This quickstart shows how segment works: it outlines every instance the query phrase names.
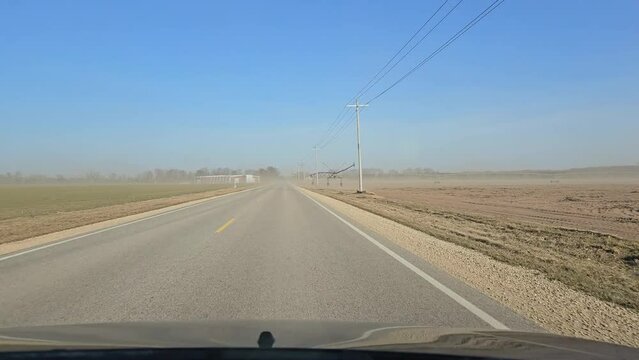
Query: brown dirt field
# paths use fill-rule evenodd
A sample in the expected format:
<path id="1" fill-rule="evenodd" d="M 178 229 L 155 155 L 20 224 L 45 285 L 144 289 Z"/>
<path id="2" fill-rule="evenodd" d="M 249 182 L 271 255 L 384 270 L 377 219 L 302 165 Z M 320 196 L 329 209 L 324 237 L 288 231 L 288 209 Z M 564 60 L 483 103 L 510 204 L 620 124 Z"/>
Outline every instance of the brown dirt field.
<path id="1" fill-rule="evenodd" d="M 540 271 L 552 280 L 558 280 L 574 289 L 637 311 L 639 307 L 639 184 L 537 184 L 479 185 L 470 183 L 453 185 L 434 184 L 405 184 L 374 183 L 367 186 L 373 194 L 356 194 L 351 191 L 332 189 L 313 189 L 319 192 L 424 232 L 435 237 L 479 251 L 500 261 Z"/>
<path id="2" fill-rule="evenodd" d="M 0 244 L 31 238 L 42 235 L 108 220 L 145 212 L 191 201 L 238 191 L 243 189 L 224 188 L 217 190 L 187 194 L 155 199 L 87 209 L 54 213 L 35 216 L 18 217 L 0 220 Z"/>
<path id="3" fill-rule="evenodd" d="M 404 187 L 398 188 L 380 187 L 373 190 L 377 195 L 404 202 L 418 202 L 440 210 L 460 212 L 524 222 L 534 224 L 594 231 L 600 233 L 613 235 L 632 240 L 639 240 L 639 186 L 629 185 L 603 185 L 529 185 L 489 186 L 418 187 Z"/>

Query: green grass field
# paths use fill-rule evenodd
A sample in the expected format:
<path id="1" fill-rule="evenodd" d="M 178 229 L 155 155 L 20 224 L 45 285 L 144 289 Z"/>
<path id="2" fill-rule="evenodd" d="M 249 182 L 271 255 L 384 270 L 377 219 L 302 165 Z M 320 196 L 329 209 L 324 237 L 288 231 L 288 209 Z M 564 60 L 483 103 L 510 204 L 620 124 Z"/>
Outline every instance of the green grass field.
<path id="1" fill-rule="evenodd" d="M 173 196 L 183 194 L 204 192 L 229 187 L 229 185 L 164 184 L 130 184 L 78 185 L 0 185 L 0 220 L 24 216 L 34 216 L 68 211 L 88 209 L 106 206 Z"/>

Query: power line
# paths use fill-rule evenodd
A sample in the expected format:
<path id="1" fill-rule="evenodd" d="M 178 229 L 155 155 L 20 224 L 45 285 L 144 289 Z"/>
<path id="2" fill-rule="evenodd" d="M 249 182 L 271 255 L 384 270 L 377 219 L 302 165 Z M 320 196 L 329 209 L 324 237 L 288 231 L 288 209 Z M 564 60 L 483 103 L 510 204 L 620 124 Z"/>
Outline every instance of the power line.
<path id="1" fill-rule="evenodd" d="M 326 136 L 324 141 L 323 141 L 319 147 L 324 148 L 331 143 L 337 138 L 339 137 L 339 136 L 347 125 L 351 122 L 355 115 L 354 111 L 350 113 L 350 117 L 342 119 L 334 128 L 332 132 Z"/>
<path id="2" fill-rule="evenodd" d="M 327 141 L 331 138 L 332 134 L 339 126 L 344 116 L 350 109 L 346 106 L 357 98 L 364 94 L 370 89 L 369 85 L 374 81 L 376 82 L 371 87 L 382 79 L 375 80 L 393 61 L 431 21 L 448 2 L 450 0 L 444 0 L 443 2 L 435 11 L 420 27 L 386 63 L 368 82 L 359 92 L 348 101 L 330 125 L 326 133 L 317 144 L 320 148 L 326 146 L 326 144 L 320 145 Z M 400 62 L 420 43 L 426 38 L 443 19 L 442 19 L 405 54 L 398 62 L 394 64 L 391 70 Z M 460 0 L 453 9 L 459 5 L 464 0 Z M 445 19 L 451 11 L 443 17 Z M 382 77 L 386 76 L 387 72 Z"/>
<path id="3" fill-rule="evenodd" d="M 485 9 L 428 56 L 411 69 L 396 81 L 373 97 L 366 103 L 370 103 L 382 96 L 408 77 L 444 50 L 498 7 L 506 0 L 495 0 Z M 351 124 L 355 117 L 355 111 L 351 115 L 349 119 L 343 120 L 349 109 L 345 106 L 340 112 L 331 125 L 329 130 L 316 147 L 324 148 L 338 138 L 345 128 Z M 382 78 L 410 53 L 413 49 L 457 7 L 464 0 L 461 0 L 426 34 L 405 54 L 388 70 L 382 76 Z M 410 40 L 401 48 L 381 70 L 388 66 L 407 45 L 424 26 L 422 26 L 418 32 L 412 36 Z M 382 79 L 378 78 L 379 79 L 365 90 L 366 92 Z M 378 72 L 373 79 L 380 73 Z"/>
<path id="4" fill-rule="evenodd" d="M 350 109 L 345 105 L 349 104 L 347 102 L 342 109 L 333 121 L 329 126 L 329 127 L 322 138 L 321 139 L 316 145 L 323 147 L 319 144 L 322 144 L 331 134 L 335 127 L 337 127 L 339 123 L 343 117 Z"/>
<path id="5" fill-rule="evenodd" d="M 382 76 L 378 78 L 378 79 L 362 92 L 360 96 L 365 94 L 378 83 L 403 60 L 427 37 L 464 1 L 460 0 L 430 29 L 418 42 L 417 42 L 396 62 L 387 70 L 386 70 Z"/>
<path id="6" fill-rule="evenodd" d="M 388 67 L 391 63 L 412 41 L 424 28 L 439 12 L 448 2 L 450 0 L 445 0 L 435 11 L 408 40 L 403 45 L 386 63 L 369 81 L 350 101 L 349 99 L 349 103 L 351 102 L 365 93 L 366 89 L 379 75 L 383 71 Z M 413 48 L 411 48 L 407 54 L 402 57 L 402 59 L 418 44 L 429 34 L 427 32 L 426 36 L 422 37 Z"/>
<path id="7" fill-rule="evenodd" d="M 350 117 L 346 121 L 342 123 L 342 126 L 336 131 L 335 131 L 334 135 L 325 142 L 321 147 L 323 148 L 327 146 L 337 139 L 346 128 L 351 124 L 352 124 L 355 119 L 355 112 L 353 112 Z"/>
<path id="8" fill-rule="evenodd" d="M 418 69 L 437 55 L 460 37 L 495 9 L 502 4 L 506 0 L 495 0 L 494 2 L 467 24 L 460 30 L 437 49 L 427 57 L 410 70 L 404 75 L 388 87 L 369 100 L 367 103 L 370 103 L 380 97 L 393 88 L 413 73 Z"/>
<path id="9" fill-rule="evenodd" d="M 345 106 L 344 108 L 336 118 L 331 125 L 328 130 L 322 138 L 323 139 L 316 144 L 321 148 L 325 147 L 330 140 L 339 130 L 339 126 L 342 122 L 344 117 L 351 109 Z M 353 116 L 354 112 L 350 115 Z"/>

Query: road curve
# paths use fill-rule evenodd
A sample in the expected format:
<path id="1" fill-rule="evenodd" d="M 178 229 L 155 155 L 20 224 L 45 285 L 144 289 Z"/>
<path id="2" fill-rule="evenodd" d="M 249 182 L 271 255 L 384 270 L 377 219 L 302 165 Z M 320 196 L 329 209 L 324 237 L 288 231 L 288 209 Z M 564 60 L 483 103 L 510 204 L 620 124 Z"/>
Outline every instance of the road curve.
<path id="1" fill-rule="evenodd" d="M 290 320 L 334 320 L 391 323 L 459 328 L 494 328 L 492 325 L 401 261 L 405 261 L 470 304 L 511 329 L 538 330 L 534 325 L 499 304 L 357 224 L 356 219 L 340 218 L 313 201 L 289 183 L 278 183 L 253 190 L 215 199 L 190 207 L 0 261 L 0 327 L 133 321 L 265 319 Z M 392 256 L 373 242 L 377 242 L 397 256 Z"/>

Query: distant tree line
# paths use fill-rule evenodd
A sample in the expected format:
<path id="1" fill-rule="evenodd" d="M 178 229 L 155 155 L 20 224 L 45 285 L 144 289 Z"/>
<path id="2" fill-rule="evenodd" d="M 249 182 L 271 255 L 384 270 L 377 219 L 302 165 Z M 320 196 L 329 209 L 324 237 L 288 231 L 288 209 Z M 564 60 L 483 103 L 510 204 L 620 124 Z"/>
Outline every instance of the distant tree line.
<path id="1" fill-rule="evenodd" d="M 244 170 L 235 170 L 228 168 L 215 168 L 217 169 L 202 168 L 195 171 L 195 176 L 220 175 L 242 174 L 247 175 L 256 175 L 267 178 L 275 178 L 280 177 L 280 173 L 278 169 L 269 165 L 267 168 L 260 168 L 256 170 L 252 169 Z"/>
<path id="2" fill-rule="evenodd" d="M 136 175 L 126 175 L 114 173 L 109 173 L 105 174 L 97 171 L 90 171 L 82 176 L 71 176 L 57 175 L 53 176 L 43 175 L 26 175 L 19 172 L 7 172 L 0 175 L 0 184 L 33 184 L 56 183 L 190 183 L 194 182 L 196 176 L 209 175 L 222 175 L 245 174 L 258 175 L 264 178 L 276 178 L 280 176 L 279 170 L 274 167 L 271 166 L 264 168 L 246 170 L 225 168 L 203 168 L 193 171 L 189 171 L 178 169 L 157 169 L 145 171 Z"/>
<path id="3" fill-rule="evenodd" d="M 529 178 L 533 177 L 544 178 L 551 177 L 555 178 L 566 177 L 594 176 L 609 177 L 630 177 L 634 178 L 639 177 L 639 165 L 622 165 L 620 166 L 608 166 L 594 167 L 574 168 L 559 170 L 510 170 L 488 171 L 472 171 L 444 172 L 436 171 L 430 168 L 417 167 L 400 170 L 386 170 L 378 168 L 364 168 L 363 171 L 364 176 L 385 178 L 406 177 L 440 178 L 446 177 L 463 178 L 492 178 L 496 177 L 505 178 Z M 358 177 L 357 169 L 353 169 L 340 174 L 343 177 Z"/>
<path id="4" fill-rule="evenodd" d="M 408 168 L 401 170 L 389 169 L 391 170 L 386 170 L 379 168 L 364 168 L 362 173 L 366 176 L 373 177 L 398 177 L 409 176 L 413 177 L 418 176 L 427 176 L 437 174 L 437 172 L 430 168 L 422 168 L 419 167 L 415 168 Z M 344 172 L 342 176 L 347 177 L 358 176 L 357 169 L 354 169 Z"/>

